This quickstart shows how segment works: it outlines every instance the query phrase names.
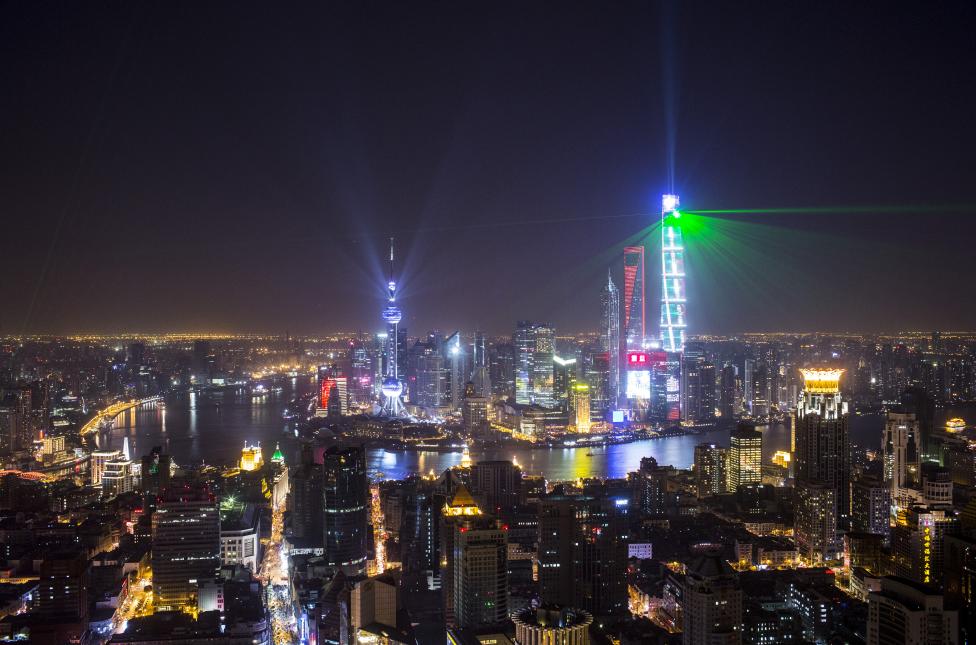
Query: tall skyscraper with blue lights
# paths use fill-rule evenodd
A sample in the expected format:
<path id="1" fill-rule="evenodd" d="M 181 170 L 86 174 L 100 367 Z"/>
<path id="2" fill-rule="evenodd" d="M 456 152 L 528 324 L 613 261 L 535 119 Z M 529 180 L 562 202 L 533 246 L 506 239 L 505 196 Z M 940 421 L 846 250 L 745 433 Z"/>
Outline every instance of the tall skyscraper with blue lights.
<path id="1" fill-rule="evenodd" d="M 383 395 L 383 414 L 390 416 L 400 416 L 403 412 L 403 404 L 401 398 L 403 390 L 403 384 L 399 377 L 398 353 L 399 337 L 398 326 L 402 317 L 402 313 L 396 302 L 396 293 L 397 285 L 393 276 L 394 249 L 392 237 L 390 243 L 390 277 L 387 285 L 388 295 L 388 303 L 382 313 L 382 317 L 387 326 L 386 349 L 386 365 L 385 376 L 382 382 L 381 390 Z"/>
<path id="2" fill-rule="evenodd" d="M 684 346 L 686 322 L 686 305 L 684 259 L 684 248 L 681 229 L 678 224 L 681 214 L 678 208 L 680 202 L 678 196 L 667 194 L 662 197 L 661 234 L 662 272 L 661 319 L 660 323 L 661 349 L 667 352 L 681 352 Z"/>

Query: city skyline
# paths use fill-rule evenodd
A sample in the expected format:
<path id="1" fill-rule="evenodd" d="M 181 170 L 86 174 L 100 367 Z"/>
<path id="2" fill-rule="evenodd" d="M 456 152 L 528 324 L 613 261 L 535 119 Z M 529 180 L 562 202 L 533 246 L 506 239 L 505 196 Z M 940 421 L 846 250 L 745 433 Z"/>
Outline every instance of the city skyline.
<path id="1" fill-rule="evenodd" d="M 976 302 L 966 288 L 975 281 L 976 195 L 971 151 L 976 148 L 976 4 L 759 4 L 668 0 L 551 4 L 176 3 L 18 4 L 0 7 L 0 122 L 0 273 L 5 287 L 0 308 L 0 641 L 43 645 L 197 643 L 268 645 L 543 645 L 846 643 L 970 643 L 976 636 Z"/>
<path id="2" fill-rule="evenodd" d="M 308 334 L 338 329 L 371 331 L 383 265 L 387 237 L 402 239 L 404 327 L 418 332 L 435 327 L 506 331 L 518 319 L 547 320 L 559 330 L 597 329 L 601 288 L 623 248 L 641 239 L 653 247 L 658 195 L 675 191 L 690 211 L 715 211 L 719 236 L 686 240 L 692 332 L 939 329 L 972 329 L 976 305 L 955 287 L 974 278 L 967 256 L 976 194 L 965 170 L 976 132 L 971 121 L 973 60 L 965 46 L 973 12 L 963 6 L 915 13 L 845 7 L 842 30 L 826 11 L 750 11 L 665 4 L 620 6 L 611 12 L 568 6 L 556 18 L 538 9 L 474 17 L 463 10 L 371 15 L 354 8 L 316 8 L 285 16 L 247 5 L 234 12 L 199 7 L 188 22 L 176 8 L 155 12 L 137 7 L 11 8 L 2 33 L 13 52 L 0 67 L 18 98 L 0 108 L 11 135 L 0 158 L 7 231 L 0 268 L 16 288 L 0 316 L 0 333 L 210 331 Z M 659 302 L 659 283 L 648 280 L 645 304 Z M 808 269 L 814 261 L 832 267 L 830 279 Z"/>

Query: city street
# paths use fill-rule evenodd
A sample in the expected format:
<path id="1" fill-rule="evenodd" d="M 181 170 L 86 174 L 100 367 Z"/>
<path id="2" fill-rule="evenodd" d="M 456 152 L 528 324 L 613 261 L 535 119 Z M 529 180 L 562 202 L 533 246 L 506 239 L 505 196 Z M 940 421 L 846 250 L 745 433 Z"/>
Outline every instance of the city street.
<path id="1" fill-rule="evenodd" d="M 259 577 L 265 586 L 268 606 L 271 622 L 273 642 L 277 645 L 286 645 L 298 642 L 296 624 L 288 591 L 288 579 L 287 560 L 283 551 L 283 504 L 273 507 L 271 540 L 266 546 Z"/>

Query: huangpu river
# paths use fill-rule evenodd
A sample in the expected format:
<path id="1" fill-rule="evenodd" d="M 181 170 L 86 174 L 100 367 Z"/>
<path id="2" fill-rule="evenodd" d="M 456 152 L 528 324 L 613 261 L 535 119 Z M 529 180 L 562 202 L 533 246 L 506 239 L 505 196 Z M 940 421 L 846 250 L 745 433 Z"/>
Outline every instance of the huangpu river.
<path id="1" fill-rule="evenodd" d="M 230 391 L 222 393 L 196 394 L 189 393 L 168 397 L 164 406 L 149 404 L 130 410 L 116 418 L 114 429 L 100 437 L 100 447 L 120 448 L 127 437 L 133 458 L 147 453 L 155 446 L 162 446 L 178 464 L 201 461 L 222 466 L 236 461 L 245 442 L 261 444 L 267 458 L 279 443 L 290 464 L 296 459 L 297 439 L 283 417 L 284 410 L 295 395 L 308 391 L 312 384 L 305 376 L 285 383 L 281 392 L 272 392 L 256 398 L 245 392 Z M 728 445 L 728 429 L 696 434 L 591 448 L 557 448 L 472 451 L 471 459 L 516 459 L 526 473 L 543 475 L 552 480 L 567 480 L 579 477 L 625 477 L 627 472 L 636 470 L 642 457 L 652 456 L 660 463 L 688 469 L 693 461 L 695 444 L 704 442 Z M 461 462 L 461 453 L 371 450 L 367 453 L 370 473 L 382 473 L 387 479 L 398 479 L 413 473 L 440 472 Z M 882 421 L 877 417 L 852 417 L 852 440 L 865 447 L 877 447 L 880 443 Z M 789 449 L 790 434 L 788 423 L 758 427 L 763 433 L 764 461 L 768 462 L 776 451 Z"/>

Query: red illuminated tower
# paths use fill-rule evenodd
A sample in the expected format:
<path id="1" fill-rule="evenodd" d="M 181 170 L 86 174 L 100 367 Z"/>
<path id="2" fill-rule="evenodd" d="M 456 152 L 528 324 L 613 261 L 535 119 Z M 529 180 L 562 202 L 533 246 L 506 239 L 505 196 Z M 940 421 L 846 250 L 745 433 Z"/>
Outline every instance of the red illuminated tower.
<path id="1" fill-rule="evenodd" d="M 644 246 L 630 246 L 624 248 L 624 319 L 623 324 L 626 350 L 637 350 L 642 348 L 645 337 L 645 327 Z"/>

